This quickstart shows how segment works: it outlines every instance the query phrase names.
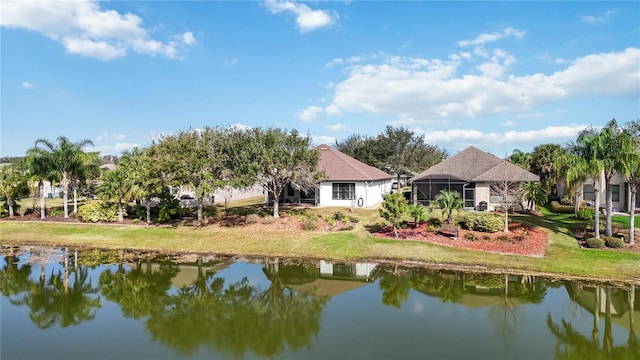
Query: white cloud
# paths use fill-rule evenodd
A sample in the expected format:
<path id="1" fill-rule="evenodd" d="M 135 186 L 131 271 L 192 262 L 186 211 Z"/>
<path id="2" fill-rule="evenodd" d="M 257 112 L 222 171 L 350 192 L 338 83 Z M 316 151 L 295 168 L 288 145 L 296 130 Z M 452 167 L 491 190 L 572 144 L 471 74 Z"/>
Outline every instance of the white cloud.
<path id="1" fill-rule="evenodd" d="M 312 122 L 318 119 L 323 113 L 323 109 L 317 106 L 310 106 L 302 110 L 298 111 L 297 116 L 301 121 L 306 122 Z"/>
<path id="2" fill-rule="evenodd" d="M 618 11 L 611 9 L 613 10 L 608 10 L 603 13 L 602 15 L 598 16 L 592 16 L 580 15 L 579 18 L 584 22 L 590 24 L 602 23 L 606 23 L 609 22 Z"/>
<path id="3" fill-rule="evenodd" d="M 105 132 L 95 137 L 96 141 L 111 140 L 122 140 L 126 139 L 126 135 L 114 133 L 109 133 Z"/>
<path id="4" fill-rule="evenodd" d="M 510 120 L 507 121 L 501 124 L 501 126 L 506 127 L 512 127 L 516 125 L 516 123 Z"/>
<path id="5" fill-rule="evenodd" d="M 229 128 L 239 130 L 247 130 L 251 129 L 251 127 L 240 123 L 237 123 L 230 125 Z"/>
<path id="6" fill-rule="evenodd" d="M 479 67 L 480 73 L 462 72 L 462 63 L 467 59 L 458 55 L 452 55 L 446 60 L 387 56 L 380 64 L 360 64 L 349 67 L 346 79 L 334 85 L 333 99 L 326 109 L 339 110 L 343 113 L 367 113 L 379 115 L 389 115 L 399 119 L 411 119 L 417 123 L 439 122 L 452 118 L 469 118 L 499 114 L 528 112 L 535 107 L 581 96 L 590 96 L 640 98 L 640 72 L 637 67 L 640 62 L 640 48 L 628 48 L 623 51 L 588 55 L 574 60 L 559 71 L 550 74 L 538 73 L 515 75 L 510 72 L 510 67 L 515 61 L 512 55 L 500 50 L 493 50 L 491 59 Z"/>
<path id="7" fill-rule="evenodd" d="M 462 149 L 472 145 L 490 151 L 496 149 L 504 149 L 509 147 L 516 148 L 522 148 L 527 145 L 534 145 L 544 143 L 555 143 L 568 141 L 576 138 L 579 132 L 588 127 L 588 125 L 575 125 L 573 126 L 552 126 L 544 128 L 540 130 L 508 131 L 503 133 L 489 132 L 483 132 L 478 130 L 466 129 L 432 130 L 416 131 L 425 135 L 425 141 L 439 145 L 449 149 Z M 497 156 L 505 155 L 496 153 Z"/>
<path id="8" fill-rule="evenodd" d="M 329 116 L 336 116 L 341 114 L 341 111 L 339 107 L 333 104 L 326 107 L 325 106 L 324 112 Z"/>
<path id="9" fill-rule="evenodd" d="M 323 144 L 329 145 L 332 146 L 334 145 L 337 139 L 336 137 L 326 136 L 311 136 L 312 143 L 316 146 Z"/>
<path id="10" fill-rule="evenodd" d="M 23 82 L 22 82 L 21 86 L 26 89 L 33 89 L 35 87 L 32 83 L 25 81 Z"/>
<path id="11" fill-rule="evenodd" d="M 124 142 L 120 143 L 116 143 L 112 145 L 106 145 L 98 146 L 92 149 L 92 151 L 98 151 L 102 155 L 117 155 L 121 154 L 124 150 L 130 150 L 136 147 L 141 147 L 141 145 L 137 143 L 129 143 Z"/>
<path id="12" fill-rule="evenodd" d="M 458 46 L 464 47 L 469 46 L 481 46 L 487 43 L 496 41 L 505 38 L 510 37 L 514 37 L 517 39 L 522 39 L 526 33 L 524 31 L 520 31 L 511 27 L 508 27 L 500 31 L 492 33 L 484 33 L 479 35 L 473 40 L 462 40 L 457 42 Z"/>
<path id="13" fill-rule="evenodd" d="M 224 65 L 227 66 L 232 66 L 236 65 L 239 61 L 240 60 L 236 57 L 233 57 L 235 58 L 225 60 Z"/>
<path id="14" fill-rule="evenodd" d="M 301 33 L 310 32 L 320 28 L 330 26 L 336 23 L 339 18 L 338 14 L 322 10 L 313 10 L 306 5 L 295 1 L 289 1 L 267 0 L 264 4 L 269 11 L 273 14 L 276 14 L 284 12 L 290 12 L 296 15 L 296 25 Z"/>
<path id="15" fill-rule="evenodd" d="M 331 125 L 328 125 L 327 128 L 332 131 L 344 131 L 349 129 L 349 128 L 342 124 L 335 124 Z"/>
<path id="16" fill-rule="evenodd" d="M 67 53 L 96 58 L 107 61 L 125 56 L 129 50 L 143 54 L 164 56 L 177 59 L 179 51 L 196 43 L 193 33 L 187 32 L 178 36 L 173 36 L 171 41 L 163 42 L 152 39 L 148 31 L 142 27 L 143 20 L 136 15 L 129 13 L 121 14 L 114 10 L 102 9 L 99 3 L 94 0 L 60 1 L 16 1 L 2 2 L 2 17 L 0 17 L 0 25 L 4 27 L 25 29 L 41 33 L 53 40 L 59 42 L 65 49 Z"/>

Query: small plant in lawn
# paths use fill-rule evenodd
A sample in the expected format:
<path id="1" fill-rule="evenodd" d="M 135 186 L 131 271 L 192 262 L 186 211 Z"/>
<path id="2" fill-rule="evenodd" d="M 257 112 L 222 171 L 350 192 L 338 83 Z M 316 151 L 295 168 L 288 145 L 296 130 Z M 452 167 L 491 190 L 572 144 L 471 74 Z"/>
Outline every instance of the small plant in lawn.
<path id="1" fill-rule="evenodd" d="M 503 242 L 507 242 L 509 241 L 509 237 L 508 236 L 503 234 L 503 235 L 496 236 L 498 240 Z"/>
<path id="2" fill-rule="evenodd" d="M 470 241 L 476 241 L 478 238 L 476 234 L 470 232 L 465 234 L 464 238 Z"/>
<path id="3" fill-rule="evenodd" d="M 246 216 L 245 221 L 248 224 L 253 224 L 258 222 L 260 217 L 259 216 L 258 214 L 250 214 Z"/>
<path id="4" fill-rule="evenodd" d="M 600 249 L 604 248 L 605 244 L 604 240 L 600 238 L 590 238 L 586 240 L 586 245 L 588 248 L 599 249 Z"/>
<path id="5" fill-rule="evenodd" d="M 333 219 L 336 221 L 341 221 L 345 219 L 345 215 L 341 212 L 340 211 L 336 211 L 333 215 Z"/>
<path id="6" fill-rule="evenodd" d="M 305 230 L 315 230 L 317 227 L 317 217 L 311 214 L 307 214 L 304 218 L 302 222 L 302 228 Z"/>
<path id="7" fill-rule="evenodd" d="M 595 214 L 595 210 L 593 209 L 583 208 L 579 210 L 577 215 L 576 217 L 581 220 L 589 220 L 593 219 Z"/>
<path id="8" fill-rule="evenodd" d="M 270 224 L 274 222 L 274 217 L 272 215 L 268 215 L 263 218 L 263 223 L 266 224 Z"/>

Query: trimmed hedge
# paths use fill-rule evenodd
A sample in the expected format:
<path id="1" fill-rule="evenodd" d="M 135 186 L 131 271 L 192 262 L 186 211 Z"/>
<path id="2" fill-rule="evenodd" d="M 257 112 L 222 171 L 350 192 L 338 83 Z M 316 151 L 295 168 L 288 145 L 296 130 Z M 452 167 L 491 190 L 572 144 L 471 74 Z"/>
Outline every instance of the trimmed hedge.
<path id="1" fill-rule="evenodd" d="M 572 205 L 563 205 L 561 204 L 557 201 L 552 201 L 550 204 L 550 208 L 552 212 L 557 213 L 574 213 L 576 208 Z"/>
<path id="2" fill-rule="evenodd" d="M 489 213 L 480 212 L 476 213 L 470 213 L 466 214 L 464 219 L 462 222 L 463 226 L 467 229 L 482 232 L 496 232 L 502 230 L 504 226 L 504 219 L 502 216 Z"/>
<path id="3" fill-rule="evenodd" d="M 617 249 L 623 248 L 624 246 L 624 240 L 620 238 L 616 237 L 605 237 L 605 243 L 606 247 Z"/>

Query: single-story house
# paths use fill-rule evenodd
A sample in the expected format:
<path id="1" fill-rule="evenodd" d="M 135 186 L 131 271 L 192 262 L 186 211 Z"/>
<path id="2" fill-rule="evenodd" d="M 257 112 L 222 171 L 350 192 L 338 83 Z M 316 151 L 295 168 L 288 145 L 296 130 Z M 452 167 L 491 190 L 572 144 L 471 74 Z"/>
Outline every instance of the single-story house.
<path id="1" fill-rule="evenodd" d="M 462 196 L 466 209 L 485 210 L 494 210 L 497 206 L 501 206 L 501 196 L 493 191 L 490 186 L 492 182 L 507 180 L 519 182 L 540 181 L 538 176 L 515 165 L 506 160 L 502 159 L 471 146 L 455 155 L 433 166 L 412 178 L 412 195 L 413 203 L 427 205 L 438 196 L 441 190 L 458 191 Z"/>
<path id="2" fill-rule="evenodd" d="M 324 171 L 324 180 L 320 181 L 314 190 L 306 193 L 302 193 L 290 187 L 285 188 L 281 197 L 281 202 L 290 203 L 299 203 L 304 202 L 313 204 L 317 206 L 340 206 L 349 207 L 353 206 L 370 208 L 382 202 L 384 194 L 390 194 L 393 180 L 393 176 L 383 171 L 359 161 L 327 145 L 321 145 L 317 147 L 319 154 L 318 171 Z"/>
<path id="3" fill-rule="evenodd" d="M 622 211 L 629 212 L 631 208 L 631 194 L 628 180 L 624 177 L 614 173 L 611 183 L 612 189 L 612 206 L 615 212 Z M 583 185 L 579 195 L 581 196 L 576 200 L 581 204 L 583 200 L 592 203 L 595 201 L 595 193 L 592 179 L 588 179 Z M 600 190 L 600 207 L 603 208 L 606 206 L 606 192 L 604 174 L 601 174 L 599 182 Z M 635 207 L 636 211 L 640 211 L 640 194 L 637 194 Z M 566 193 L 566 190 L 563 185 L 562 189 L 562 193 L 570 197 L 574 195 Z"/>

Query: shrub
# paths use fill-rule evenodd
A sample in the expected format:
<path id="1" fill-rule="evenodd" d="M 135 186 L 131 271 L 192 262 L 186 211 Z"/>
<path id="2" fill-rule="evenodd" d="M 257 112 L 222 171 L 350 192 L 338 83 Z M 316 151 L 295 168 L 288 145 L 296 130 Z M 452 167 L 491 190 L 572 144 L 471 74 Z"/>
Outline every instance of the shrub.
<path id="1" fill-rule="evenodd" d="M 245 221 L 246 223 L 251 224 L 257 223 L 259 220 L 259 215 L 257 214 L 250 214 L 246 216 Z"/>
<path id="2" fill-rule="evenodd" d="M 176 215 L 177 215 L 180 208 L 179 204 L 179 200 L 172 197 L 163 197 L 158 204 L 158 222 L 164 223 L 169 221 Z"/>
<path id="3" fill-rule="evenodd" d="M 265 224 L 269 224 L 273 223 L 275 219 L 274 218 L 273 216 L 269 215 L 268 215 L 263 218 L 263 223 Z"/>
<path id="4" fill-rule="evenodd" d="M 463 225 L 466 229 L 483 232 L 496 232 L 502 229 L 504 225 L 504 221 L 503 217 L 495 214 L 485 213 L 480 212 L 478 213 L 469 213 L 463 221 Z"/>
<path id="5" fill-rule="evenodd" d="M 623 228 L 621 224 L 616 222 L 614 222 L 611 224 L 611 228 L 612 234 L 620 234 Z"/>
<path id="6" fill-rule="evenodd" d="M 563 205 L 573 205 L 573 201 L 569 196 L 565 195 L 565 197 L 564 195 L 560 201 L 560 204 Z"/>
<path id="7" fill-rule="evenodd" d="M 580 209 L 579 210 L 577 216 L 578 219 L 584 220 L 588 220 L 593 219 L 595 214 L 595 210 L 593 209 L 586 208 L 582 208 Z"/>
<path id="8" fill-rule="evenodd" d="M 600 238 L 590 238 L 586 240 L 586 245 L 588 248 L 599 249 L 600 249 L 604 248 L 605 244 L 604 240 Z"/>
<path id="9" fill-rule="evenodd" d="M 491 238 L 489 235 L 485 234 L 482 236 L 482 240 L 488 241 L 492 239 Z"/>
<path id="10" fill-rule="evenodd" d="M 432 217 L 427 220 L 427 224 L 432 226 L 436 227 L 436 228 L 441 226 L 442 225 L 442 221 L 440 219 Z"/>
<path id="11" fill-rule="evenodd" d="M 317 227 L 317 217 L 312 215 L 313 214 L 307 214 L 304 218 L 304 219 L 302 223 L 302 228 L 305 230 L 315 230 Z"/>
<path id="12" fill-rule="evenodd" d="M 509 237 L 506 235 L 500 235 L 496 238 L 500 241 L 506 242 L 509 241 Z"/>
<path id="13" fill-rule="evenodd" d="M 563 205 L 561 204 L 557 201 L 552 201 L 550 204 L 550 208 L 552 212 L 557 213 L 573 213 L 576 211 L 575 210 L 574 206 L 570 205 Z"/>
<path id="14" fill-rule="evenodd" d="M 64 212 L 64 210 L 59 208 L 52 208 L 50 212 L 50 216 L 55 216 L 62 215 Z"/>
<path id="15" fill-rule="evenodd" d="M 341 221 L 345 219 L 345 215 L 342 212 L 338 211 L 333 214 L 333 219 L 337 221 Z"/>
<path id="16" fill-rule="evenodd" d="M 218 207 L 214 206 L 208 206 L 203 208 L 203 217 L 215 217 L 218 213 L 219 211 Z"/>
<path id="17" fill-rule="evenodd" d="M 524 234 L 519 234 L 513 237 L 513 238 L 515 241 L 522 242 L 526 240 L 526 235 Z"/>
<path id="18" fill-rule="evenodd" d="M 470 241 L 476 241 L 478 238 L 476 234 L 472 233 L 466 233 L 464 237 L 466 239 Z"/>
<path id="19" fill-rule="evenodd" d="M 619 249 L 624 247 L 624 240 L 620 238 L 611 236 L 612 237 L 605 237 L 605 246 L 610 248 Z"/>
<path id="20" fill-rule="evenodd" d="M 108 222 L 114 222 L 118 221 L 118 210 L 116 204 L 109 205 L 105 205 L 99 201 L 92 201 L 87 204 L 80 206 L 78 210 L 78 214 L 83 222 L 97 222 L 101 221 Z M 124 215 L 126 216 L 126 211 Z"/>

